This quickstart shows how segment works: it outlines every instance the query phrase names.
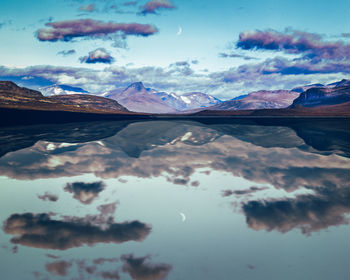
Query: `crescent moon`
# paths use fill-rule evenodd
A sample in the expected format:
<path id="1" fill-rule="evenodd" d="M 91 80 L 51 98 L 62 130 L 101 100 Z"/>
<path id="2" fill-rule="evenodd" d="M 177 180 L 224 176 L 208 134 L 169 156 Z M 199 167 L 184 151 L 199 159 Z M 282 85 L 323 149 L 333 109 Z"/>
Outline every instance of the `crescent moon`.
<path id="1" fill-rule="evenodd" d="M 176 34 L 177 36 L 181 35 L 183 30 L 182 31 L 182 27 L 179 27 L 178 32 Z"/>
<path id="2" fill-rule="evenodd" d="M 180 213 L 180 214 L 182 218 L 182 222 L 184 222 L 186 219 L 186 217 L 184 213 Z"/>

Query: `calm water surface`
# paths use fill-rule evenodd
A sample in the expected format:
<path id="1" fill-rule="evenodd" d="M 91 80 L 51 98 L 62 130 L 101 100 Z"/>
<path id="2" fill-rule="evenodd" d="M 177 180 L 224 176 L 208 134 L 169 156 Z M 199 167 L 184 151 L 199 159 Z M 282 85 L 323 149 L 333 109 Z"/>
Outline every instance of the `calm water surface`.
<path id="1" fill-rule="evenodd" d="M 350 237 L 350 122 L 346 120 L 236 121 L 232 120 L 166 121 L 86 123 L 6 128 L 0 129 L 0 224 L 0 279 L 134 279 L 147 280 L 170 279 L 189 280 L 270 279 L 350 279 Z"/>

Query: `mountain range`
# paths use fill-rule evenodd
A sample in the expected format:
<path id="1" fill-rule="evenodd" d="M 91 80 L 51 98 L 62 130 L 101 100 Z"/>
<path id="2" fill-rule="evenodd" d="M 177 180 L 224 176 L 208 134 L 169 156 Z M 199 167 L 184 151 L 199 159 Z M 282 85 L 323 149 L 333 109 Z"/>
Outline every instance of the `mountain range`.
<path id="1" fill-rule="evenodd" d="M 222 101 L 210 95 L 199 92 L 191 92 L 180 95 L 175 93 L 169 93 L 150 88 L 146 88 L 142 82 L 136 82 L 131 84 L 127 87 L 114 89 L 99 95 L 114 100 L 132 112 L 165 114 L 168 113 L 185 113 L 198 112 L 205 108 L 206 110 L 217 111 L 248 110 L 271 109 L 277 109 L 286 108 L 293 105 L 294 100 L 298 98 L 300 94 L 309 90 L 323 89 L 330 94 L 335 89 L 346 86 L 350 86 L 350 80 L 344 80 L 325 85 L 318 83 L 297 87 L 290 90 L 262 90 L 238 96 L 226 101 Z M 85 95 L 89 93 L 82 88 L 65 85 L 52 85 L 40 88 L 45 96 L 60 95 L 75 95 L 80 94 Z M 343 92 L 347 92 L 346 88 Z M 341 97 L 344 94 L 340 93 Z"/>
<path id="2" fill-rule="evenodd" d="M 212 96 L 199 92 L 191 92 L 180 95 L 173 93 L 168 93 L 145 87 L 142 82 L 137 82 L 130 85 L 126 88 L 124 90 L 120 89 L 113 90 L 105 94 L 106 97 L 116 100 L 131 111 L 149 113 L 172 113 L 207 107 L 221 102 L 220 100 Z"/>
<path id="3" fill-rule="evenodd" d="M 212 106 L 207 109 L 212 110 L 239 110 L 262 109 L 268 109 L 285 108 L 291 105 L 295 99 L 299 96 L 299 92 L 284 90 L 273 90 L 269 91 L 265 90 L 261 90 L 245 95 L 240 98 L 239 97 L 232 100 L 225 101 L 213 106 Z"/>
<path id="4" fill-rule="evenodd" d="M 58 118 L 57 114 L 47 114 L 42 112 L 67 112 L 82 113 L 86 115 L 79 115 L 80 119 L 86 119 L 87 113 L 93 114 L 92 118 L 102 119 L 102 115 L 98 116 L 95 114 L 104 114 L 105 119 L 110 119 L 112 115 L 117 116 L 127 115 L 142 116 L 148 118 L 156 114 L 167 117 L 181 115 L 188 117 L 197 116 L 252 116 L 256 117 L 277 116 L 350 116 L 350 80 L 343 80 L 329 85 L 316 84 L 300 87 L 290 90 L 263 90 L 236 97 L 230 100 L 224 101 L 200 92 L 192 92 L 181 95 L 158 91 L 144 86 L 142 82 L 133 83 L 124 89 L 116 89 L 105 93 L 101 96 L 91 95 L 81 88 L 71 87 L 67 85 L 58 85 L 46 87 L 46 93 L 50 96 L 44 96 L 41 92 L 18 86 L 14 83 L 9 81 L 0 81 L 0 113 L 5 125 L 7 118 L 15 116 L 16 122 L 31 116 L 30 112 L 23 115 L 24 109 L 43 113 L 36 113 L 35 121 L 41 122 L 43 118 Z M 76 121 L 75 116 L 64 114 L 65 121 Z M 13 110 L 21 110 L 22 117 L 16 117 L 20 114 Z M 299 93 L 302 89 L 306 90 Z M 60 93 L 54 95 L 51 93 Z"/>

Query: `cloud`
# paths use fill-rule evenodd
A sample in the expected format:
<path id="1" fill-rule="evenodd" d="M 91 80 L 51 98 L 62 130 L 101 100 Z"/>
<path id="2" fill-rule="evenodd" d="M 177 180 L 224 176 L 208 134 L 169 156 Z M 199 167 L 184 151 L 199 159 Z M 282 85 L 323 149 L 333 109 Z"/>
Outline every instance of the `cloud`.
<path id="1" fill-rule="evenodd" d="M 38 198 L 45 201 L 49 201 L 54 202 L 58 200 L 58 196 L 47 192 L 46 191 L 44 195 L 37 195 Z"/>
<path id="2" fill-rule="evenodd" d="M 346 216 L 350 211 L 350 194 L 349 187 L 335 187 L 319 188 L 315 190 L 315 195 L 300 195 L 295 198 L 287 199 L 276 199 L 257 201 L 250 201 L 242 205 L 243 212 L 246 216 L 246 220 L 249 227 L 255 230 L 264 230 L 269 231 L 276 230 L 282 233 L 287 232 L 295 228 L 299 228 L 303 234 L 309 234 L 312 232 L 326 229 L 331 226 L 336 226 L 350 223 Z"/>
<path id="3" fill-rule="evenodd" d="M 88 56 L 80 57 L 80 62 L 83 63 L 93 64 L 98 63 L 102 63 L 109 64 L 113 63 L 115 59 L 114 59 L 106 49 L 102 48 L 98 48 L 93 51 L 89 52 Z"/>
<path id="4" fill-rule="evenodd" d="M 140 13 L 144 15 L 149 14 L 157 14 L 155 13 L 159 10 L 166 9 L 174 9 L 176 8 L 170 1 L 166 0 L 151 0 L 153 1 L 148 1 L 145 5 L 141 7 L 141 11 Z"/>
<path id="5" fill-rule="evenodd" d="M 82 218 L 73 217 L 69 220 L 67 216 L 63 221 L 53 219 L 46 213 L 39 214 L 27 213 L 22 214 L 13 214 L 4 222 L 3 229 L 6 234 L 16 235 L 11 240 L 12 243 L 30 247 L 46 249 L 64 250 L 85 245 L 92 246 L 97 243 L 121 243 L 129 241 L 141 241 L 146 238 L 151 231 L 151 227 L 138 221 L 119 223 L 115 223 L 111 220 L 102 228 L 86 221 Z"/>
<path id="6" fill-rule="evenodd" d="M 1 21 L 0 24 L 0 29 L 7 25 L 8 25 L 12 24 L 12 20 L 7 20 L 5 21 Z"/>
<path id="7" fill-rule="evenodd" d="M 97 258 L 99 259 L 94 259 L 93 262 L 95 265 L 104 264 L 106 262 L 117 262 L 120 260 L 117 258 Z"/>
<path id="8" fill-rule="evenodd" d="M 119 280 L 120 278 L 119 273 L 116 269 L 115 271 L 103 271 L 98 274 L 104 279 L 106 279 Z"/>
<path id="9" fill-rule="evenodd" d="M 126 6 L 133 6 L 137 5 L 137 1 L 126 1 L 128 2 L 124 2 L 123 5 Z"/>
<path id="10" fill-rule="evenodd" d="M 71 20 L 46 23 L 47 28 L 39 29 L 36 34 L 37 38 L 41 41 L 48 41 L 52 42 L 61 41 L 69 42 L 77 38 L 85 38 L 87 39 L 96 38 L 109 39 L 108 35 L 119 33 L 125 37 L 130 35 L 147 37 L 158 32 L 158 30 L 155 26 L 147 24 L 131 23 L 124 23 L 106 22 L 89 19 L 80 19 L 76 20 Z"/>
<path id="11" fill-rule="evenodd" d="M 258 58 L 253 57 L 239 54 L 231 53 L 232 54 L 223 53 L 219 53 L 219 57 L 226 58 L 241 58 L 245 60 L 257 60 Z"/>
<path id="12" fill-rule="evenodd" d="M 73 198 L 74 198 L 80 201 L 81 203 L 86 204 L 91 204 L 94 199 L 98 197 L 99 193 L 105 189 L 105 184 L 101 181 L 98 182 L 88 183 L 81 182 L 67 183 L 64 189 L 66 191 L 70 193 L 73 193 Z"/>
<path id="13" fill-rule="evenodd" d="M 47 263 L 45 267 L 48 272 L 54 275 L 63 276 L 67 276 L 68 270 L 72 265 L 72 263 L 65 261 L 58 261 L 51 263 Z"/>
<path id="14" fill-rule="evenodd" d="M 94 12 L 96 9 L 95 4 L 90 4 L 86 5 L 83 5 L 79 7 L 79 10 L 85 12 Z"/>
<path id="15" fill-rule="evenodd" d="M 73 49 L 69 49 L 71 50 L 64 50 L 57 53 L 57 55 L 67 56 L 75 54 L 77 52 Z"/>
<path id="16" fill-rule="evenodd" d="M 176 62 L 172 64 L 169 65 L 171 66 L 180 66 L 189 67 L 190 66 L 189 62 L 185 61 L 180 61 Z"/>
<path id="17" fill-rule="evenodd" d="M 234 68 L 225 71 L 209 74 L 214 79 L 220 79 L 226 83 L 244 83 L 243 86 L 248 87 L 254 84 L 259 84 L 270 89 L 274 85 L 283 83 L 286 85 L 290 84 L 287 89 L 291 88 L 290 86 L 298 81 L 303 84 L 302 79 L 305 79 L 305 75 L 325 74 L 326 75 L 342 73 L 343 74 L 350 74 L 350 62 L 336 61 L 321 61 L 313 63 L 309 61 L 299 60 L 291 60 L 281 57 L 275 57 L 273 58 L 269 58 L 262 62 L 257 64 L 244 64 Z"/>
<path id="18" fill-rule="evenodd" d="M 255 192 L 268 189 L 268 187 L 260 187 L 252 186 L 248 189 L 244 190 L 235 190 L 237 191 L 231 190 L 226 190 L 222 191 L 222 195 L 223 197 L 227 197 L 233 195 L 238 195 L 236 196 L 244 195 L 248 195 Z"/>
<path id="19" fill-rule="evenodd" d="M 258 49 L 265 50 L 282 51 L 288 54 L 302 54 L 304 59 L 313 59 L 317 60 L 324 59 L 339 60 L 350 59 L 350 44 L 340 41 L 324 41 L 321 35 L 314 33 L 302 32 L 302 31 L 286 29 L 285 32 L 280 32 L 273 30 L 262 31 L 258 30 L 254 31 L 247 31 L 240 33 L 238 43 L 237 41 L 236 47 L 245 50 L 251 50 Z"/>
<path id="20" fill-rule="evenodd" d="M 152 257 L 148 256 L 136 258 L 131 254 L 129 255 L 122 255 L 121 258 L 124 264 L 123 265 L 122 270 L 130 275 L 132 279 L 143 280 L 158 280 L 165 279 L 171 270 L 172 266 L 168 264 L 151 264 L 146 261 Z"/>

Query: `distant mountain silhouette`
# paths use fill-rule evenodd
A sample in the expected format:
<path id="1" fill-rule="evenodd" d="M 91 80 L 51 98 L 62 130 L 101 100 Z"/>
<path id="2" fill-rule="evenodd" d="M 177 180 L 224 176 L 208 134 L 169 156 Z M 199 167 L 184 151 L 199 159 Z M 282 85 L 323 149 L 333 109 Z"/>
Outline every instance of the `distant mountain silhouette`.
<path id="1" fill-rule="evenodd" d="M 253 92 L 245 96 L 243 96 L 219 103 L 206 109 L 211 110 L 238 110 L 261 109 L 268 109 L 285 108 L 292 104 L 293 100 L 299 96 L 299 93 L 291 91 L 283 90 L 276 90 L 272 91 L 260 90 L 262 91 Z"/>

